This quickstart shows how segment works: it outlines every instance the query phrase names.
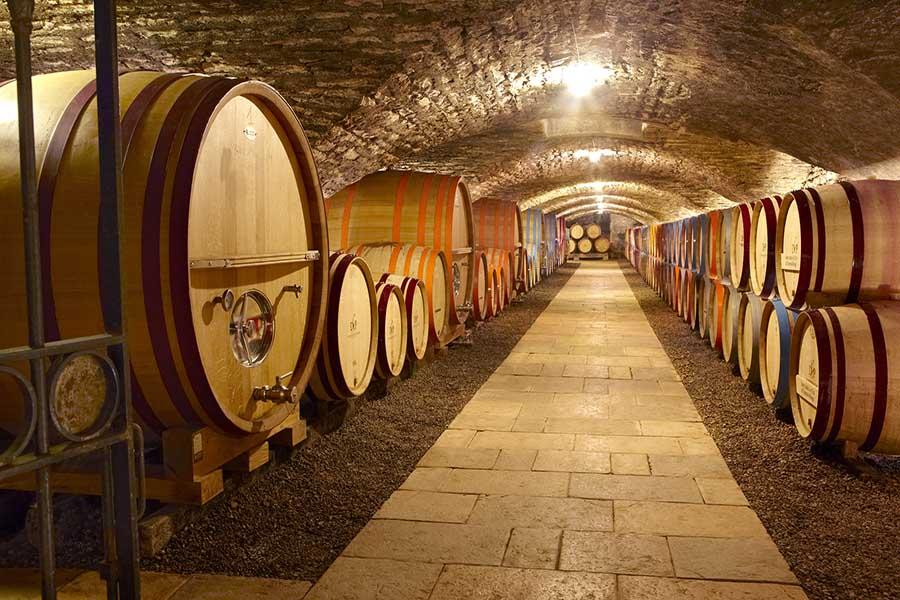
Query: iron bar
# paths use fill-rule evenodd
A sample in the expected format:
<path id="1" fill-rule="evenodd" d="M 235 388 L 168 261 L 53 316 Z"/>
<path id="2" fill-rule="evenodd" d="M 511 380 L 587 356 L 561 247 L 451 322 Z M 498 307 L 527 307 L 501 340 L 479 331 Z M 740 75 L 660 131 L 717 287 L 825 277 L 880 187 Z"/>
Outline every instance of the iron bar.
<path id="1" fill-rule="evenodd" d="M 96 350 L 111 346 L 124 344 L 124 337 L 120 335 L 99 334 L 97 335 L 47 342 L 40 350 L 29 347 L 19 347 L 0 350 L 0 363 L 6 363 L 32 359 L 40 356 L 47 357 L 89 350 Z"/>
<path id="2" fill-rule="evenodd" d="M 11 465 L 0 469 L 0 481 L 18 476 L 41 467 L 49 467 L 71 459 L 83 456 L 113 445 L 127 442 L 129 435 L 128 431 L 120 431 L 112 434 L 108 434 L 86 442 L 72 443 L 66 443 L 64 448 L 57 450 L 51 447 L 48 453 L 41 455 L 27 455 L 18 457 L 17 461 Z"/>

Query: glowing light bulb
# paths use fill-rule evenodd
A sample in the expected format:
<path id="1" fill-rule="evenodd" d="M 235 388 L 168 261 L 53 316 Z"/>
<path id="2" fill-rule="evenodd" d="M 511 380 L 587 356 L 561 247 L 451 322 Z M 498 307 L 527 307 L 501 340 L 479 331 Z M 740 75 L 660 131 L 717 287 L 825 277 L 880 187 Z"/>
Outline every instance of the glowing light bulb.
<path id="1" fill-rule="evenodd" d="M 592 150 L 580 149 L 575 151 L 574 156 L 577 158 L 587 158 L 592 163 L 598 163 L 601 158 L 615 156 L 616 152 L 610 149 L 594 149 Z"/>
<path id="2" fill-rule="evenodd" d="M 562 80 L 568 89 L 569 93 L 576 97 L 580 98 L 585 97 L 591 93 L 594 88 L 608 80 L 613 74 L 612 69 L 591 63 L 577 62 L 563 68 Z"/>

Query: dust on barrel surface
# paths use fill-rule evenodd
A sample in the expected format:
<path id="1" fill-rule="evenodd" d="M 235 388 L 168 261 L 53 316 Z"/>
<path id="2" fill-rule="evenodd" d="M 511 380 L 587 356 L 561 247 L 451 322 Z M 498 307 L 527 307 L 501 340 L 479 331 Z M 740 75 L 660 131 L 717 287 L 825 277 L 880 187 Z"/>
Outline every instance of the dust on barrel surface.
<path id="1" fill-rule="evenodd" d="M 861 450 L 900 455 L 900 346 L 896 342 L 900 335 L 900 302 L 885 301 L 824 308 L 801 313 L 796 322 L 791 346 L 790 371 L 790 399 L 795 425 L 801 436 L 822 442 L 847 441 L 857 444 Z"/>
<path id="2" fill-rule="evenodd" d="M 776 273 L 779 292 L 787 305 L 795 309 L 851 303 L 861 300 L 889 299 L 900 292 L 900 264 L 895 249 L 900 233 L 900 181 L 864 180 L 834 184 L 791 192 L 784 199 L 779 214 L 776 237 Z"/>
<path id="3" fill-rule="evenodd" d="M 466 185 L 459 177 L 432 173 L 405 171 L 384 171 L 371 174 L 338 192 L 327 200 L 329 238 L 333 247 L 345 249 L 353 245 L 387 241 L 430 247 L 443 251 L 447 261 L 451 293 L 450 308 L 454 312 L 470 305 L 475 244 L 472 205 Z M 454 315 L 450 324 L 456 324 Z"/>
<path id="4" fill-rule="evenodd" d="M 330 258 L 329 292 L 323 339 L 315 371 L 308 387 L 314 397 L 324 400 L 335 400 L 346 399 L 361 395 L 367 388 L 373 376 L 377 354 L 378 338 L 378 317 L 375 288 L 370 269 L 363 258 L 351 254 L 333 253 Z"/>
<path id="5" fill-rule="evenodd" d="M 170 427 L 208 425 L 229 433 L 266 430 L 280 423 L 295 407 L 291 396 L 306 385 L 320 341 L 327 269 L 316 257 L 325 247 L 324 209 L 315 166 L 305 135 L 292 110 L 277 92 L 263 83 L 220 77 L 134 72 L 119 77 L 123 138 L 123 269 L 129 274 L 124 298 L 135 407 L 143 421 L 157 431 Z M 98 245 L 98 231 L 111 217 L 99 210 L 96 103 L 91 70 L 36 76 L 33 82 L 40 124 L 38 153 L 44 283 L 47 298 L 45 316 L 48 340 L 104 332 L 108 295 L 102 275 L 108 250 Z M 3 204 L 3 234 L 11 249 L 21 247 L 20 208 L 12 202 Z M 5 156 L 1 170 L 18 185 L 18 165 Z M 14 102 L 15 86 L 0 88 L 0 103 Z M 2 136 L 11 141 L 16 122 L 5 121 Z M 3 299 L 24 298 L 22 290 Z"/>

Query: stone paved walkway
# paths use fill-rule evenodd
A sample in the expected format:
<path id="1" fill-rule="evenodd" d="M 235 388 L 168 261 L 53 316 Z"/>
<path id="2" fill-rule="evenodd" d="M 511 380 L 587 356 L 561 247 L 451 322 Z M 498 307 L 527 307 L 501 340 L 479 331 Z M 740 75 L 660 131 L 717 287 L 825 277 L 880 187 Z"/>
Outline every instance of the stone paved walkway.
<path id="1" fill-rule="evenodd" d="M 423 458 L 417 468 L 345 550 L 305 598 L 309 599 L 455 600 L 464 598 L 534 600 L 667 600 L 672 598 L 731 600 L 798 600 L 806 598 L 772 540 L 746 501 L 617 266 L 609 262 L 584 262 L 515 348 Z"/>
<path id="2" fill-rule="evenodd" d="M 209 576 L 144 575 L 145 598 L 155 600 L 249 600 L 268 598 L 283 600 L 503 600 L 801 600 L 806 598 L 772 540 L 744 498 L 616 264 L 607 262 L 585 262 L 499 367 L 425 455 L 417 467 L 311 590 L 308 583 Z M 95 573 L 85 573 L 62 588 L 64 600 L 95 598 L 100 582 Z"/>

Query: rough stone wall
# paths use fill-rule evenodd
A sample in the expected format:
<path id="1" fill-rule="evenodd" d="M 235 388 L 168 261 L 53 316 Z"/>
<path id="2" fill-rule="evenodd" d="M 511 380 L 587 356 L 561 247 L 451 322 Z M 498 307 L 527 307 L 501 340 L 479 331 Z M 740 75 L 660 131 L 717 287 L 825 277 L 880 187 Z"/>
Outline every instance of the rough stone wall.
<path id="1" fill-rule="evenodd" d="M 900 49 L 900 15 L 895 0 L 624 0 L 616 3 L 605 0 L 304 0 L 286 3 L 269 0 L 121 0 L 120 5 L 121 59 L 125 68 L 218 73 L 261 79 L 277 87 L 294 107 L 312 139 L 326 195 L 371 172 L 389 166 L 466 174 L 476 196 L 489 194 L 548 210 L 585 210 L 601 197 L 612 207 L 649 222 L 853 175 L 900 176 L 900 76 L 896 67 Z M 37 72 L 91 66 L 90 0 L 39 0 L 34 44 Z M 652 139 L 636 141 L 589 133 L 563 139 L 544 138 L 540 120 L 575 115 L 637 120 L 657 132 Z M 614 75 L 588 99 L 575 102 L 560 83 L 561 69 L 578 57 L 609 67 Z M 0 77 L 12 75 L 10 31 L 0 25 Z M 575 155 L 582 149 L 605 149 L 614 152 L 595 164 Z M 5 24 L 7 8 L 0 3 L 0 16 Z"/>

